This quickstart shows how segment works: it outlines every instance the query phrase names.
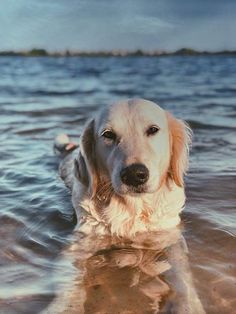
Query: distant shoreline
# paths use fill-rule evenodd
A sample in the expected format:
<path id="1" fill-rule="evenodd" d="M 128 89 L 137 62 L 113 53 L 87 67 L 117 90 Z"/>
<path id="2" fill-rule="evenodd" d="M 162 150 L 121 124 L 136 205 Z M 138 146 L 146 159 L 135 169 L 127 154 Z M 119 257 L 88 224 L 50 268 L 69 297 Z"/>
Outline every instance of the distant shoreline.
<path id="1" fill-rule="evenodd" d="M 217 55 L 227 55 L 236 56 L 236 50 L 231 50 L 213 51 L 215 52 L 209 51 L 200 51 L 188 48 L 183 48 L 172 52 L 168 51 L 158 50 L 147 51 L 138 49 L 136 50 L 121 50 L 99 51 L 72 51 L 68 50 L 60 52 L 48 52 L 48 50 L 35 48 L 30 50 L 24 51 L 0 51 L 0 56 L 12 56 L 35 57 L 80 57 L 78 56 L 85 57 L 121 57 L 132 56 L 136 57 L 143 56 L 153 57 L 160 56 L 203 56 L 208 55 L 206 56 Z"/>

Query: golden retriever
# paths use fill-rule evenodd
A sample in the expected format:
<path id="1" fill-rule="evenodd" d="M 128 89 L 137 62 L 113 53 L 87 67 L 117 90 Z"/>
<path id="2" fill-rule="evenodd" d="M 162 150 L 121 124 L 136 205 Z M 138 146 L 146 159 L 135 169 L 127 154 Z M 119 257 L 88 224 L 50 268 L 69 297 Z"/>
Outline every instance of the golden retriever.
<path id="1" fill-rule="evenodd" d="M 70 256 L 73 275 L 67 278 L 67 286 L 54 303 L 45 313 L 130 313 L 180 313 L 196 314 L 205 313 L 195 290 L 186 253 L 186 247 L 179 228 L 180 219 L 179 215 L 185 205 L 184 176 L 188 168 L 188 157 L 191 140 L 191 131 L 186 123 L 176 118 L 151 101 L 140 99 L 132 99 L 116 103 L 101 110 L 86 126 L 81 137 L 80 147 L 61 160 L 60 175 L 72 192 L 72 201 L 78 217 L 77 229 L 74 233 L 74 240 L 63 256 Z M 178 292 L 171 300 L 175 300 L 171 307 L 164 308 L 164 297 L 170 294 L 171 289 Z"/>
<path id="2" fill-rule="evenodd" d="M 180 221 L 179 215 L 185 204 L 184 181 L 184 175 L 188 167 L 188 155 L 191 138 L 191 132 L 186 123 L 177 119 L 153 102 L 141 99 L 135 99 L 116 103 L 104 109 L 93 119 L 87 124 L 81 137 L 80 148 L 63 160 L 60 167 L 60 174 L 72 191 L 72 201 L 79 218 L 79 229 L 86 233 L 94 232 L 100 234 L 111 234 L 125 237 L 129 237 L 138 232 L 158 231 L 175 227 Z"/>

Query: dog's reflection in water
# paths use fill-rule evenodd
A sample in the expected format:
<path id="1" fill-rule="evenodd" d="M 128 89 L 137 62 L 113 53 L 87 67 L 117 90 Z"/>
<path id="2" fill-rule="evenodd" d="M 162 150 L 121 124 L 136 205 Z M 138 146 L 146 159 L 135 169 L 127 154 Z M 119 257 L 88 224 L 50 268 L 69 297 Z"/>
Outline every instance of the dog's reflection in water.
<path id="1" fill-rule="evenodd" d="M 70 277 L 64 268 L 68 282 L 62 287 L 62 291 L 45 313 L 66 313 L 109 314 L 122 313 L 126 314 L 136 313 L 202 313 L 201 305 L 194 288 L 184 246 L 184 242 L 179 229 L 159 233 L 139 234 L 132 240 L 115 239 L 108 236 L 102 238 L 83 236 L 79 233 L 75 234 L 76 240 L 65 253 L 65 257 L 73 266 L 73 272 Z"/>
<path id="2" fill-rule="evenodd" d="M 144 313 L 145 311 L 158 310 L 161 302 L 169 292 L 169 287 L 161 277 L 160 275 L 170 268 L 170 265 L 166 262 L 164 253 L 154 249 L 125 247 L 115 246 L 98 252 L 87 260 L 84 281 L 87 297 L 84 306 L 85 312 L 88 313 Z"/>

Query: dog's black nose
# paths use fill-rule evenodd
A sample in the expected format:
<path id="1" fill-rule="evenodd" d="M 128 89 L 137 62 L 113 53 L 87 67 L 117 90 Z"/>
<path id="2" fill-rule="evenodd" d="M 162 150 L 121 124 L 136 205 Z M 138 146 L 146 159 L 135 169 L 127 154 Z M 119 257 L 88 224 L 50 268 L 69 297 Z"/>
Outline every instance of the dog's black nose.
<path id="1" fill-rule="evenodd" d="M 133 164 L 121 170 L 120 175 L 122 182 L 127 185 L 136 187 L 145 183 L 146 183 L 149 177 L 149 172 L 146 166 L 142 164 Z"/>

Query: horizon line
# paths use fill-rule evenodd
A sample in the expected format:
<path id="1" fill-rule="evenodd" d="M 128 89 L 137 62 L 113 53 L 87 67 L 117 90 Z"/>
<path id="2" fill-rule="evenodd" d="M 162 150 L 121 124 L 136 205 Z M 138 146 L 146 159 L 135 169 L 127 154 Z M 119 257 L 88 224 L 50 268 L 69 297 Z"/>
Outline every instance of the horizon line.
<path id="1" fill-rule="evenodd" d="M 70 49 L 66 49 L 50 51 L 46 49 L 42 48 L 37 48 L 17 50 L 0 50 L 0 56 L 94 56 L 98 55 L 111 56 L 156 56 L 181 55 L 200 55 L 207 54 L 205 55 L 228 54 L 236 54 L 236 50 L 232 49 L 213 50 L 198 50 L 191 48 L 184 47 L 176 50 L 153 49 L 149 50 L 141 49 L 124 49 L 88 50 Z"/>

